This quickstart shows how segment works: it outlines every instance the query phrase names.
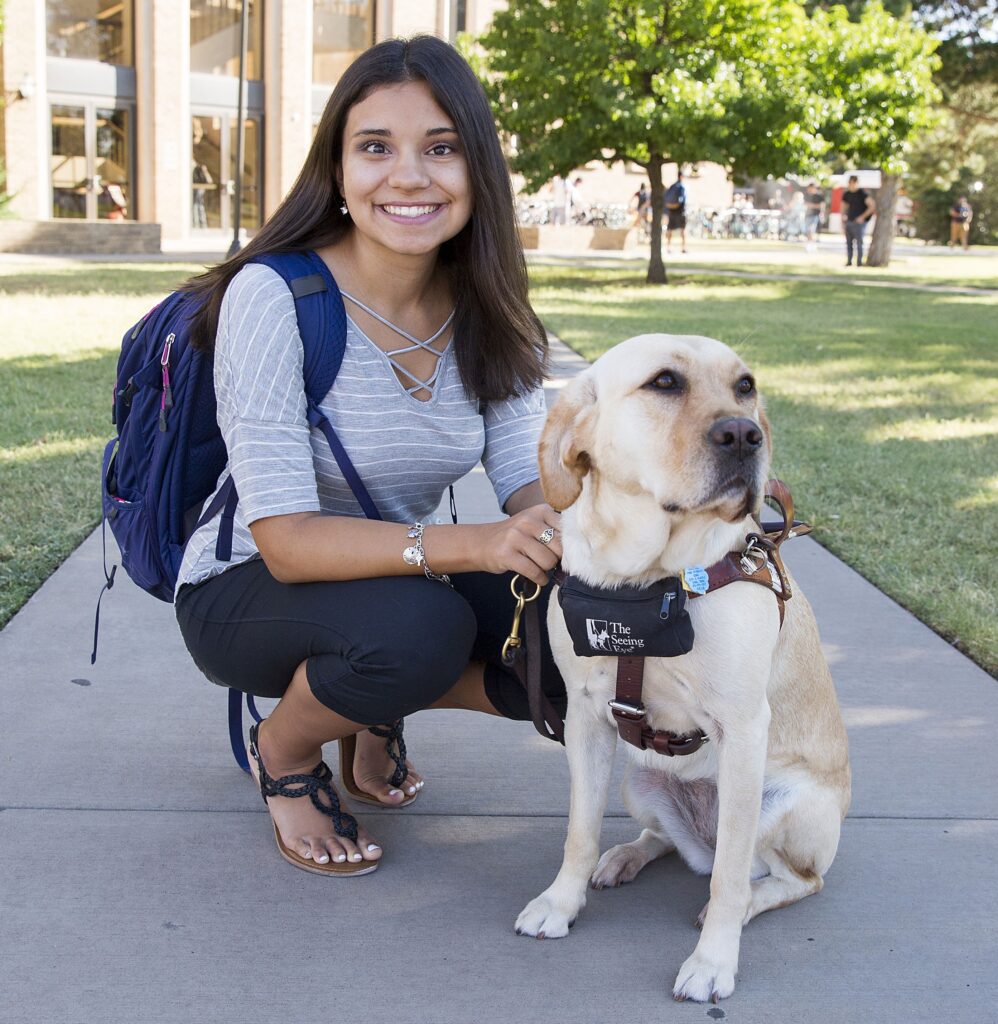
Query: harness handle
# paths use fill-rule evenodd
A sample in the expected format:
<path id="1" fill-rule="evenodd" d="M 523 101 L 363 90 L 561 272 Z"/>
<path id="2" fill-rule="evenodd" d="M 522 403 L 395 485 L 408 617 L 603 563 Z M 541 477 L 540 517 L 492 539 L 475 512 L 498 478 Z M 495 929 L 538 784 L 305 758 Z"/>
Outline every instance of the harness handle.
<path id="1" fill-rule="evenodd" d="M 778 528 L 769 523 L 762 525 L 765 535 L 778 548 L 783 542 L 792 537 L 802 536 L 811 532 L 811 525 L 794 520 L 794 502 L 789 488 L 780 480 L 775 478 L 767 481 L 764 497 L 775 505 L 781 513 L 783 518 L 782 528 Z"/>

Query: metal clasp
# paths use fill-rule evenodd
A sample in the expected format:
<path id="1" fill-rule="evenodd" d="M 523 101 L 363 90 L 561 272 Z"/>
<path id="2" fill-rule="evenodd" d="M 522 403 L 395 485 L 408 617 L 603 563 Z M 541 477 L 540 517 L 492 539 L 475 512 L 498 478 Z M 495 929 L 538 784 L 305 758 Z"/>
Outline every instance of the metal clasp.
<path id="1" fill-rule="evenodd" d="M 637 721 L 645 720 L 646 714 L 646 710 L 643 704 L 636 704 L 616 699 L 608 700 L 608 705 L 615 714 L 622 716 L 630 720 Z"/>
<path id="2" fill-rule="evenodd" d="M 762 546 L 758 544 L 754 538 L 751 538 L 747 547 L 740 557 L 740 567 L 748 576 L 760 570 L 765 566 L 768 560 L 768 556 L 766 551 Z"/>
<path id="3" fill-rule="evenodd" d="M 511 579 L 510 588 L 511 592 L 517 602 L 513 617 L 510 633 L 503 646 L 501 655 L 503 663 L 507 665 L 512 664 L 515 656 L 512 652 L 521 647 L 523 642 L 519 635 L 520 625 L 523 612 L 527 604 L 537 599 L 542 589 L 539 584 L 534 583 L 535 591 L 530 597 L 526 596 L 526 583 L 518 592 L 516 583 L 522 579 L 518 573 Z"/>

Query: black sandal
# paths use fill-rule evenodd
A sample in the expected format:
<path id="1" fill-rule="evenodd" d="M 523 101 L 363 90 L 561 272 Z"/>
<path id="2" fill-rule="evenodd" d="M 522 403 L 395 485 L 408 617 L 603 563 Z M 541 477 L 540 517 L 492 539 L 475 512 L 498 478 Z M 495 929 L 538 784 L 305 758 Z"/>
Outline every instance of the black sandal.
<path id="1" fill-rule="evenodd" d="M 385 808 L 402 807 L 412 803 L 418 797 L 418 792 L 395 804 L 385 803 L 361 789 L 356 782 L 353 769 L 356 752 L 356 735 L 352 735 L 339 740 L 340 758 L 340 775 L 342 786 L 355 800 Z M 399 719 L 387 728 L 376 726 L 370 727 L 368 731 L 387 740 L 386 751 L 396 765 L 395 771 L 388 781 L 394 788 L 400 788 L 409 775 L 406 763 L 406 748 L 403 736 L 404 728 L 404 719 Z"/>
<path id="2" fill-rule="evenodd" d="M 265 769 L 258 748 L 258 723 L 250 728 L 248 749 L 257 769 L 256 776 L 264 802 L 273 796 L 295 798 L 308 796 L 315 808 L 332 820 L 335 834 L 358 843 L 358 826 L 355 818 L 341 808 L 338 795 L 331 784 L 332 773 L 325 761 L 320 761 L 310 774 L 296 774 L 273 779 Z M 277 845 L 281 856 L 291 864 L 303 870 L 324 875 L 352 876 L 370 873 L 377 869 L 379 861 L 349 861 L 337 862 L 332 859 L 326 864 L 321 864 L 312 859 L 302 857 L 285 845 L 276 823 L 272 819 Z M 327 798 L 328 804 L 319 799 L 320 792 Z"/>

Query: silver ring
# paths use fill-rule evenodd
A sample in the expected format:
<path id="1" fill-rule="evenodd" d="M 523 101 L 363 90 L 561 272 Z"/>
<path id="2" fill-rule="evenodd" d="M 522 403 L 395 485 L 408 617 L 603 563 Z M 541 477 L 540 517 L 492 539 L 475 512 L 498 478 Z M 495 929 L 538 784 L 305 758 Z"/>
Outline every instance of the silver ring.
<path id="1" fill-rule="evenodd" d="M 550 544 L 555 535 L 555 529 L 551 527 L 547 527 L 537 538 L 539 542 L 546 546 Z"/>

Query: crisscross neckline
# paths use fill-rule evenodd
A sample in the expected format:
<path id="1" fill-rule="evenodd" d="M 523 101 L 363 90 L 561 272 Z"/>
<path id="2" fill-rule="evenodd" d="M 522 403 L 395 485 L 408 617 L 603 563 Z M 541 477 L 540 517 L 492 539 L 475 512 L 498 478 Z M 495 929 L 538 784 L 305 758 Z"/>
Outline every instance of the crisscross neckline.
<path id="1" fill-rule="evenodd" d="M 440 328 L 428 339 L 422 340 L 395 324 L 352 295 L 341 289 L 342 296 L 361 309 L 374 319 L 405 339 L 409 344 L 395 349 L 387 350 L 379 348 L 397 373 L 414 382 L 408 386 L 401 379 L 399 382 L 406 394 L 414 398 L 418 391 L 426 391 L 432 400 L 436 383 L 440 372 L 442 356 L 450 349 L 451 340 L 441 349 L 434 348 L 433 343 L 439 339 L 451 325 L 455 317 L 456 310 L 452 310 Z M 429 352 L 436 358 L 433 373 L 424 381 L 400 363 L 396 357 L 420 349 Z"/>

